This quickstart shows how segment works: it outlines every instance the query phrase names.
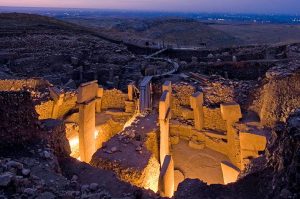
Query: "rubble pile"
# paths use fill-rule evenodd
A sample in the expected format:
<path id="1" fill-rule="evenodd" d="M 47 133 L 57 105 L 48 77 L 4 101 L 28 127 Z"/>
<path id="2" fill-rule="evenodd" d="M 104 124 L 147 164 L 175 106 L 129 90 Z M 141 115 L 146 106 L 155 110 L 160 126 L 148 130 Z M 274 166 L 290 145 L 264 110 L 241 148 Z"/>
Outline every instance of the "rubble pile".
<path id="1" fill-rule="evenodd" d="M 16 147 L 33 142 L 39 138 L 40 127 L 39 124 L 38 117 L 35 111 L 33 103 L 29 92 L 23 91 L 18 92 L 14 91 L 0 91 L 0 115 L 1 119 L 0 126 L 0 148 L 12 147 Z"/>
<path id="2" fill-rule="evenodd" d="M 251 91 L 258 89 L 260 85 L 258 81 L 250 80 L 236 80 L 226 79 L 221 76 L 217 75 L 206 76 L 206 75 L 191 72 L 185 80 L 190 83 L 192 83 L 196 90 L 203 91 L 204 93 L 204 105 L 212 107 L 218 106 L 222 103 L 232 102 L 234 101 L 240 104 L 244 108 L 249 102 L 249 95 L 251 95 Z"/>
<path id="3" fill-rule="evenodd" d="M 39 148 L 35 150 L 30 149 L 30 154 L 26 157 L 26 155 L 21 158 L 0 158 L 0 187 L 1 189 L 0 198 L 35 198 L 42 199 L 46 198 L 50 199 L 59 198 L 111 198 L 111 195 L 102 187 L 96 183 L 92 183 L 88 185 L 80 185 L 77 181 L 78 177 L 76 176 L 69 180 L 62 175 L 57 159 L 53 153 L 52 153 L 50 148 L 43 149 Z"/>
<path id="4" fill-rule="evenodd" d="M 252 104 L 250 109 L 257 113 L 260 117 L 263 124 L 269 126 L 273 126 L 280 122 L 286 122 L 288 116 L 296 110 L 300 105 L 299 99 L 300 87 L 300 65 L 299 61 L 293 61 L 286 65 L 279 65 L 270 69 L 266 74 L 266 78 L 263 80 L 262 85 L 256 93 Z"/>

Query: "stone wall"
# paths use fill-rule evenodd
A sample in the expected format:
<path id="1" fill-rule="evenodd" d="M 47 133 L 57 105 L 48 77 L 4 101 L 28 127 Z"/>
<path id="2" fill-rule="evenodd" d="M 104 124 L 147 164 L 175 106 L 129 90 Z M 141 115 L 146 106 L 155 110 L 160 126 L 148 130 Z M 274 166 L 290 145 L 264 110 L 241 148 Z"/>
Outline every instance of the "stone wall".
<path id="1" fill-rule="evenodd" d="M 107 142 L 108 140 L 118 133 L 121 132 L 125 123 L 119 122 L 116 121 L 111 118 L 112 119 L 110 119 L 104 123 L 98 126 L 96 126 L 96 128 L 99 132 L 97 137 L 96 140 L 96 149 L 98 149 L 102 147 L 103 143 Z"/>
<path id="2" fill-rule="evenodd" d="M 34 108 L 30 93 L 25 91 L 18 91 L 20 92 L 12 91 L 0 91 L 0 116 L 1 120 L 0 125 L 0 148 L 11 147 L 11 146 L 15 147 L 29 143 L 33 141 L 39 137 L 40 129 L 39 125 L 38 116 Z"/>
<path id="3" fill-rule="evenodd" d="M 204 110 L 204 127 L 205 129 L 209 129 L 219 131 L 226 131 L 226 124 L 225 120 L 222 119 L 221 112 L 220 108 L 212 108 L 204 107 L 203 112 Z"/>
<path id="4" fill-rule="evenodd" d="M 247 61 L 245 62 L 227 62 L 208 64 L 202 64 L 201 67 L 197 67 L 205 74 L 218 74 L 222 76 L 223 76 L 225 71 L 227 72 L 229 80 L 230 79 L 251 80 L 255 80 L 264 75 L 268 69 L 272 67 L 275 64 L 271 62 L 248 61 Z"/>
<path id="5" fill-rule="evenodd" d="M 49 101 L 40 102 L 39 104 L 35 105 L 35 109 L 38 115 L 39 120 L 48 119 L 52 117 L 52 112 L 54 103 L 53 100 L 47 100 Z"/>
<path id="6" fill-rule="evenodd" d="M 66 92 L 64 98 L 63 104 L 60 106 L 58 111 L 57 118 L 53 118 L 54 119 L 60 118 L 61 120 L 70 110 L 78 108 L 77 107 L 76 103 L 77 101 L 77 97 L 76 92 Z M 41 101 L 35 105 L 36 112 L 39 114 L 39 120 L 52 118 L 52 110 L 53 110 L 54 102 L 52 99 L 47 99 L 49 100 Z"/>
<path id="7" fill-rule="evenodd" d="M 192 140 L 198 142 L 202 142 L 207 147 L 217 151 L 223 154 L 227 155 L 228 149 L 227 143 L 226 140 L 221 139 L 225 136 L 221 136 L 217 134 L 214 134 L 214 131 L 205 130 L 199 131 L 193 128 L 193 126 L 185 124 L 172 120 L 171 124 L 170 125 L 170 136 L 173 137 L 177 137 L 177 136 L 181 139 L 188 140 L 188 141 Z"/>
<path id="8" fill-rule="evenodd" d="M 172 101 L 171 105 L 172 113 L 172 118 L 184 119 L 185 120 L 194 119 L 194 116 L 193 111 L 190 107 L 190 96 L 195 92 L 195 88 L 189 85 L 181 84 L 177 85 L 173 85 L 172 88 Z M 219 131 L 226 131 L 226 122 L 222 119 L 221 115 L 221 111 L 220 108 L 212 108 L 204 106 L 204 128 Z"/>
<path id="9" fill-rule="evenodd" d="M 43 125 L 43 131 L 45 132 L 44 137 L 53 150 L 55 155 L 61 157 L 68 157 L 71 153 L 71 151 L 69 143 L 66 136 L 66 129 L 64 123 L 60 120 L 48 119 L 42 121 Z"/>
<path id="10" fill-rule="evenodd" d="M 64 97 L 64 101 L 60 108 L 59 107 L 58 118 L 63 118 L 70 110 L 75 109 L 76 109 L 77 105 L 76 106 L 77 98 L 77 93 L 74 91 L 70 92 L 66 92 Z"/>
<path id="11" fill-rule="evenodd" d="M 125 107 L 125 101 L 127 100 L 128 96 L 128 95 L 119 90 L 115 89 L 111 89 L 113 90 L 104 90 L 104 92 L 102 100 L 102 108 L 105 109 L 113 109 L 111 108 L 124 109 Z"/>
<path id="12" fill-rule="evenodd" d="M 195 88 L 189 85 L 181 84 L 174 84 L 176 85 L 172 85 L 172 97 L 171 101 L 172 117 L 174 118 L 178 117 L 182 117 L 182 113 L 184 112 L 183 108 L 189 108 L 190 106 L 190 96 L 195 92 Z"/>

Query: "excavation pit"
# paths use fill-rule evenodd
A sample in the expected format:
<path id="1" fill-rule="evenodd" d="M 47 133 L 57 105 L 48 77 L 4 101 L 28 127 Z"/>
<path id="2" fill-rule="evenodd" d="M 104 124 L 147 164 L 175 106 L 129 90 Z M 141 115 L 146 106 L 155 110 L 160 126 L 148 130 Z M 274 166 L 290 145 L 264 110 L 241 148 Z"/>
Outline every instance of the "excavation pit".
<path id="1" fill-rule="evenodd" d="M 228 157 L 220 153 L 208 148 L 199 149 L 195 149 L 190 147 L 188 141 L 181 139 L 178 144 L 172 146 L 172 152 L 174 160 L 174 164 L 175 168 L 176 168 L 182 172 L 185 178 L 195 179 L 199 179 L 208 184 L 224 184 L 223 176 L 221 166 L 221 162 L 226 161 L 230 162 Z M 179 180 L 175 178 L 175 182 L 179 182 Z"/>

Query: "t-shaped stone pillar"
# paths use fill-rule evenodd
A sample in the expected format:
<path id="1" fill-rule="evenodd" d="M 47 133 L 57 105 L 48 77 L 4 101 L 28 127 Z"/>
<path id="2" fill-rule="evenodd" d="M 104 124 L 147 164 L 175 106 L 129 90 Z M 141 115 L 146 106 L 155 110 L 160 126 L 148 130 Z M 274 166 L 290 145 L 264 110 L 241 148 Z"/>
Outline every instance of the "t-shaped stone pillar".
<path id="1" fill-rule="evenodd" d="M 98 87 L 97 91 L 96 106 L 96 113 L 101 113 L 102 107 L 102 99 L 104 92 L 104 88 L 102 87 Z"/>
<path id="2" fill-rule="evenodd" d="M 159 181 L 159 187 L 160 195 L 163 197 L 167 197 L 172 198 L 172 197 L 174 193 L 174 163 L 171 155 L 167 155 L 164 159 L 160 174 Z"/>
<path id="3" fill-rule="evenodd" d="M 63 104 L 64 98 L 64 93 L 63 93 L 58 89 L 55 87 L 49 87 L 50 95 L 51 97 L 54 101 L 52 112 L 51 118 L 52 117 L 53 119 L 57 119 L 58 117 L 59 110 L 61 105 Z"/>
<path id="4" fill-rule="evenodd" d="M 162 86 L 162 91 L 166 91 L 166 90 L 170 92 L 171 94 L 172 92 L 172 86 L 171 81 L 165 81 L 163 85 Z"/>
<path id="5" fill-rule="evenodd" d="M 194 116 L 194 125 L 196 130 L 199 130 L 203 129 L 204 125 L 204 120 L 203 103 L 204 99 L 203 98 L 203 93 L 201 92 L 195 92 L 190 98 L 190 102 L 192 110 L 193 108 Z"/>
<path id="6" fill-rule="evenodd" d="M 164 159 L 167 154 L 168 156 L 170 152 L 169 147 L 169 121 L 171 117 L 171 110 L 170 106 L 171 96 L 171 82 L 166 82 L 163 87 L 163 93 L 160 99 L 159 106 L 159 112 L 160 132 L 160 162 L 162 166 Z"/>
<path id="7" fill-rule="evenodd" d="M 128 86 L 128 99 L 129 101 L 133 101 L 134 97 L 134 84 L 132 83 L 131 82 Z"/>
<path id="8" fill-rule="evenodd" d="M 87 83 L 81 84 L 78 90 L 77 102 L 79 106 L 79 143 L 80 159 L 85 162 L 89 163 L 95 151 L 95 104 L 98 88 L 98 86 L 97 81 L 93 81 Z"/>
<path id="9" fill-rule="evenodd" d="M 221 104 L 221 112 L 222 118 L 226 121 L 227 133 L 227 138 L 228 152 L 228 156 L 233 163 L 240 169 L 241 167 L 241 155 L 240 142 L 237 130 L 233 127 L 234 123 L 238 122 L 242 117 L 241 109 L 240 108 L 239 104 L 235 103 L 224 103 L 226 104 Z"/>
<path id="10" fill-rule="evenodd" d="M 128 113 L 134 113 L 136 109 L 136 107 L 134 99 L 134 83 L 130 83 L 128 86 L 128 100 L 125 101 L 125 112 Z"/>

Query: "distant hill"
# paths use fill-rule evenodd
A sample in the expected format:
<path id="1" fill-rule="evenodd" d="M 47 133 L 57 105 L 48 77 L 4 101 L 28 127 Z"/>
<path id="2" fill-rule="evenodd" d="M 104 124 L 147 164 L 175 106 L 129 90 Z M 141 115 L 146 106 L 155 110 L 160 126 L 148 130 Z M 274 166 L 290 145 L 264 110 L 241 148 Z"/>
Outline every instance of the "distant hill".
<path id="1" fill-rule="evenodd" d="M 177 46 L 189 46 L 196 47 L 206 42 L 207 47 L 228 47 L 237 45 L 268 44 L 292 42 L 300 41 L 300 25 L 296 24 L 277 24 L 245 22 L 228 21 L 224 22 L 209 21 L 201 22 L 196 19 L 174 18 L 165 17 L 157 18 L 148 18 L 104 16 L 80 16 L 78 17 L 63 17 L 64 20 L 85 26 L 94 28 L 99 32 L 111 38 L 127 42 L 144 46 L 147 44 L 154 46 L 164 41 L 166 45 L 171 44 Z"/>
<path id="2" fill-rule="evenodd" d="M 243 42 L 240 44 L 268 44 L 281 43 L 300 42 L 300 25 L 298 24 L 257 24 L 253 23 L 243 24 L 239 23 L 231 24 L 227 23 L 221 24 L 216 23 L 209 25 L 210 27 L 224 32 L 237 38 Z"/>
<path id="3" fill-rule="evenodd" d="M 171 18 L 151 19 L 123 18 L 106 17 L 98 18 L 89 17 L 91 18 L 65 18 L 65 20 L 82 25 L 95 28 L 100 32 L 112 38 L 135 44 L 144 45 L 149 43 L 149 45 L 156 45 L 163 42 L 167 45 L 169 44 L 177 46 L 191 46 L 195 47 L 200 46 L 204 43 L 211 47 L 218 47 L 238 44 L 242 41 L 220 30 L 215 29 L 205 24 L 192 19 Z"/>
<path id="4" fill-rule="evenodd" d="M 47 30 L 51 29 L 62 30 L 83 31 L 83 28 L 75 24 L 71 24 L 71 23 L 55 19 L 50 17 L 33 14 L 17 13 L 0 13 L 0 29 L 3 30 L 8 30 L 12 29 L 17 30 L 21 30 L 22 28 L 26 28 L 26 30 L 32 30 L 36 29 L 41 30 Z"/>

